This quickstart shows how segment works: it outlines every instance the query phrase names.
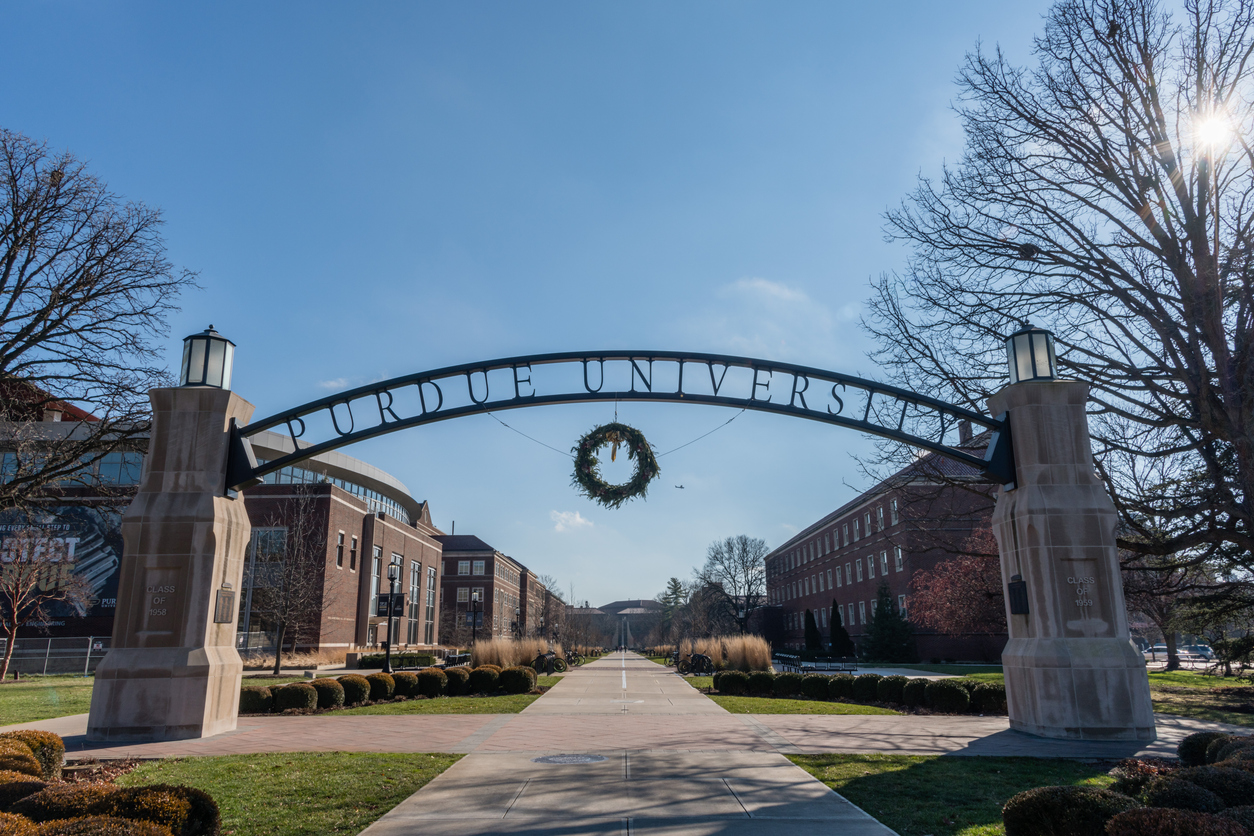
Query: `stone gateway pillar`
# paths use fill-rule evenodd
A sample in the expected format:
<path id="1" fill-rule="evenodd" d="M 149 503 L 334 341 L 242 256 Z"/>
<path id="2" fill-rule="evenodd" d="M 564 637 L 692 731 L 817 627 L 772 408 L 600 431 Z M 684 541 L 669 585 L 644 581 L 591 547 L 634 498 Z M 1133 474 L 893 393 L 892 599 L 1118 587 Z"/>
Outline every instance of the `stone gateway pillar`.
<path id="1" fill-rule="evenodd" d="M 124 544 L 112 648 L 97 668 L 86 737 L 96 741 L 151 741 L 206 737 L 235 729 L 243 666 L 234 644 L 243 565 L 251 530 L 242 499 L 227 497 L 225 487 L 231 418 L 242 425 L 251 417 L 253 406 L 228 390 L 201 386 L 152 390 L 153 427 L 139 490 L 121 521 Z"/>
<path id="2" fill-rule="evenodd" d="M 993 517 L 993 530 L 998 541 L 1003 579 L 1008 583 L 1007 616 L 1010 637 L 1003 656 L 1010 722 L 1013 729 L 1046 737 L 1091 740 L 1153 740 L 1156 735 L 1144 658 L 1130 640 L 1116 546 L 1117 513 L 1094 470 L 1086 412 L 1088 384 L 1070 381 L 1046 380 L 1014 383 L 989 399 L 990 415 L 1008 413 L 1017 478 L 1014 490 L 1000 490 Z"/>

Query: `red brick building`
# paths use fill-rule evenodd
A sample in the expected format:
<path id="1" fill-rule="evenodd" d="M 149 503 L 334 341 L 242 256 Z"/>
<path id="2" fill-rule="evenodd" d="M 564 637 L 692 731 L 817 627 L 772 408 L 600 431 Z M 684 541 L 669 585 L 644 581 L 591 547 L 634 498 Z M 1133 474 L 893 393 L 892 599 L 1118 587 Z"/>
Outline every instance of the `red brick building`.
<path id="1" fill-rule="evenodd" d="M 957 552 L 978 526 L 987 526 L 991 491 L 975 470 L 931 453 L 810 525 L 766 556 L 768 605 L 780 607 L 784 624 L 783 643 L 790 648 L 804 648 L 804 612 L 812 610 L 826 643 L 833 618 L 840 619 L 857 645 L 866 632 L 881 583 L 887 583 L 898 607 L 909 616 L 910 582 L 917 572 L 929 569 Z M 1007 635 L 942 635 L 915 625 L 918 659 L 998 659 Z M 982 452 L 987 438 L 969 439 L 973 452 Z"/>
<path id="2" fill-rule="evenodd" d="M 458 644 L 468 644 L 471 637 L 500 637 L 537 635 L 539 615 L 544 612 L 544 588 L 525 566 L 473 535 L 440 535 L 438 539 L 443 549 L 441 618 L 448 634 L 446 641 Z M 479 618 L 478 629 L 471 630 L 470 617 Z"/>

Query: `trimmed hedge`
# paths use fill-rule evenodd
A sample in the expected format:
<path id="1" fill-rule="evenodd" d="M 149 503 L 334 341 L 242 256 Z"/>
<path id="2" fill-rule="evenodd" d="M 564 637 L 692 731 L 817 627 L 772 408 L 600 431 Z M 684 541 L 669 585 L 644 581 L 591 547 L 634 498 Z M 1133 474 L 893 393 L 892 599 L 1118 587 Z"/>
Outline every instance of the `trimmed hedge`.
<path id="1" fill-rule="evenodd" d="M 43 767 L 34 755 L 28 746 L 20 741 L 11 739 L 9 740 L 0 740 L 0 770 L 18 772 L 41 780 L 44 775 Z"/>
<path id="2" fill-rule="evenodd" d="M 514 666 L 504 669 L 500 674 L 498 680 L 499 687 L 510 694 L 525 694 L 536 688 L 538 681 L 537 675 L 533 668 L 525 666 Z"/>
<path id="3" fill-rule="evenodd" d="M 365 677 L 369 685 L 369 697 L 371 701 L 384 701 L 392 699 L 395 693 L 395 681 L 390 674 L 374 673 Z"/>
<path id="4" fill-rule="evenodd" d="M 40 764 L 43 770 L 43 779 L 47 781 L 60 780 L 65 753 L 64 741 L 58 734 L 36 730 L 18 730 L 0 734 L 0 740 L 9 739 L 19 741 L 27 746 Z"/>
<path id="5" fill-rule="evenodd" d="M 268 713 L 273 710 L 273 695 L 270 688 L 265 686 L 246 686 L 241 689 L 239 708 L 239 713 L 252 714 Z"/>
<path id="6" fill-rule="evenodd" d="M 803 676 L 799 673 L 782 673 L 775 676 L 773 685 L 775 697 L 793 697 L 799 693 L 803 680 Z"/>
<path id="7" fill-rule="evenodd" d="M 443 671 L 437 668 L 427 668 L 417 673 L 414 695 L 419 695 L 435 699 L 448 691 L 450 684 L 453 680 Z"/>
<path id="8" fill-rule="evenodd" d="M 412 697 L 418 695 L 418 678 L 416 673 L 405 671 L 391 673 L 395 686 L 395 696 L 400 697 Z"/>
<path id="9" fill-rule="evenodd" d="M 1205 731 L 1191 734 L 1187 736 L 1178 744 L 1177 755 L 1185 766 L 1200 766 L 1206 764 L 1207 747 L 1216 739 L 1229 737 L 1224 732 Z"/>
<path id="10" fill-rule="evenodd" d="M 905 676 L 898 675 L 884 676 L 877 685 L 877 698 L 879 702 L 900 704 L 904 702 L 903 689 L 908 680 Z"/>
<path id="11" fill-rule="evenodd" d="M 929 682 L 925 689 L 925 700 L 928 707 L 938 712 L 956 714 L 965 713 L 970 705 L 970 697 L 966 689 L 952 680 L 935 680 Z"/>
<path id="12" fill-rule="evenodd" d="M 37 825 L 23 817 L 7 813 L 0 813 L 0 836 L 38 836 L 39 829 Z"/>
<path id="13" fill-rule="evenodd" d="M 855 678 L 852 674 L 846 673 L 838 673 L 833 675 L 829 679 L 829 698 L 835 700 L 848 699 L 852 697 Z"/>
<path id="14" fill-rule="evenodd" d="M 817 673 L 813 673 L 804 676 L 801 683 L 800 690 L 802 695 L 808 698 L 816 700 L 827 700 L 829 695 L 829 676 Z"/>
<path id="15" fill-rule="evenodd" d="M 366 701 L 369 697 L 371 688 L 369 681 L 364 677 L 354 674 L 347 674 L 336 678 L 345 691 L 345 705 L 356 705 Z"/>
<path id="16" fill-rule="evenodd" d="M 51 785 L 12 804 L 8 812 L 23 816 L 37 823 L 84 816 L 105 815 L 112 808 L 112 797 L 121 788 L 108 784 L 75 783 Z"/>
<path id="17" fill-rule="evenodd" d="M 391 658 L 391 664 L 396 667 L 414 667 L 423 668 L 432 666 L 435 661 L 435 657 L 429 654 L 405 653 L 392 653 Z M 357 664 L 358 669 L 381 668 L 385 662 L 386 654 L 380 653 L 359 657 Z"/>
<path id="18" fill-rule="evenodd" d="M 1243 770 L 1213 766 L 1201 766 L 1181 769 L 1172 773 L 1172 777 L 1191 782 L 1212 792 L 1219 796 L 1226 806 L 1238 806 L 1254 800 L 1254 774 Z"/>
<path id="19" fill-rule="evenodd" d="M 165 792 L 182 799 L 190 805 L 190 811 L 181 833 L 176 831 L 174 836 L 219 836 L 221 823 L 219 807 L 209 794 L 196 788 L 183 785 L 156 784 L 143 787 L 142 789 Z"/>
<path id="20" fill-rule="evenodd" d="M 878 698 L 878 685 L 883 676 L 876 674 L 864 674 L 854 677 L 851 698 L 860 702 L 875 702 Z"/>
<path id="21" fill-rule="evenodd" d="M 318 692 L 311 685 L 301 682 L 287 684 L 274 690 L 274 709 L 279 712 L 290 710 L 314 710 L 318 704 Z"/>
<path id="22" fill-rule="evenodd" d="M 1008 800 L 1001 811 L 1007 836 L 1105 836 L 1107 823 L 1116 815 L 1142 806 L 1138 801 L 1107 789 L 1085 786 L 1052 786 L 1032 789 L 1018 794 Z"/>
<path id="23" fill-rule="evenodd" d="M 1189 810 L 1206 813 L 1219 812 L 1227 806 L 1221 797 L 1207 789 L 1192 782 L 1166 776 L 1152 779 L 1147 786 L 1143 798 L 1147 806 Z"/>
<path id="24" fill-rule="evenodd" d="M 744 695 L 749 691 L 750 678 L 749 674 L 739 671 L 727 671 L 722 673 L 717 689 L 721 693 L 734 696 Z"/>
<path id="25" fill-rule="evenodd" d="M 465 694 L 468 690 L 468 683 L 470 672 L 467 668 L 459 666 L 442 670 L 446 677 L 445 694 L 449 696 L 456 696 Z"/>
<path id="26" fill-rule="evenodd" d="M 1106 832 L 1109 836 L 1248 836 L 1248 831 L 1235 820 L 1222 816 L 1175 809 L 1143 808 L 1123 812 L 1113 817 L 1108 824 Z"/>
<path id="27" fill-rule="evenodd" d="M 321 709 L 332 709 L 342 707 L 345 703 L 345 689 L 338 681 L 332 678 L 318 678 L 308 683 L 315 691 L 317 695 L 317 707 Z"/>
<path id="28" fill-rule="evenodd" d="M 1229 743 L 1242 738 L 1240 736 L 1230 735 L 1224 735 L 1221 737 L 1215 738 L 1207 745 L 1205 761 L 1206 764 L 1212 764 L 1222 759 L 1218 755 L 1219 750 Z"/>
<path id="29" fill-rule="evenodd" d="M 1217 815 L 1235 821 L 1247 830 L 1254 829 L 1254 806 L 1245 805 L 1228 808 Z"/>
<path id="30" fill-rule="evenodd" d="M 1238 753 L 1247 751 L 1254 750 L 1254 738 L 1244 737 L 1238 737 L 1228 741 L 1223 745 L 1219 746 L 1216 752 L 1216 756 L 1213 762 L 1219 762 L 1236 756 Z"/>
<path id="31" fill-rule="evenodd" d="M 765 696 L 774 693 L 774 685 L 775 673 L 760 671 L 749 674 L 748 683 L 748 691 L 750 695 L 759 696 Z"/>
<path id="32" fill-rule="evenodd" d="M 1003 683 L 980 682 L 971 690 L 970 697 L 972 710 L 984 714 L 1007 714 L 1007 700 L 1005 687 Z"/>
<path id="33" fill-rule="evenodd" d="M 721 684 L 723 675 L 727 671 L 717 670 L 712 676 L 712 686 L 714 691 L 718 692 L 722 692 Z"/>
<path id="34" fill-rule="evenodd" d="M 109 814 L 132 821 L 144 821 L 168 827 L 172 834 L 183 834 L 191 812 L 191 805 L 187 800 L 160 787 L 139 786 L 123 788 L 116 792 L 111 799 Z"/>
<path id="35" fill-rule="evenodd" d="M 902 700 L 903 704 L 909 707 L 920 707 L 924 706 L 926 702 L 925 689 L 930 680 L 923 678 L 910 678 L 903 687 L 902 696 Z"/>
<path id="36" fill-rule="evenodd" d="M 484 665 L 471 670 L 467 685 L 468 693 L 490 693 L 497 690 L 500 672 L 499 668 L 493 665 Z"/>
<path id="37" fill-rule="evenodd" d="M 111 816 L 89 816 L 85 817 L 52 821 L 39 827 L 36 832 L 40 836 L 171 836 L 170 829 L 161 825 L 144 821 L 134 821 Z"/>
<path id="38" fill-rule="evenodd" d="M 47 782 L 35 779 L 31 776 L 11 771 L 0 771 L 0 810 L 6 810 L 19 800 L 35 793 L 48 786 Z"/>

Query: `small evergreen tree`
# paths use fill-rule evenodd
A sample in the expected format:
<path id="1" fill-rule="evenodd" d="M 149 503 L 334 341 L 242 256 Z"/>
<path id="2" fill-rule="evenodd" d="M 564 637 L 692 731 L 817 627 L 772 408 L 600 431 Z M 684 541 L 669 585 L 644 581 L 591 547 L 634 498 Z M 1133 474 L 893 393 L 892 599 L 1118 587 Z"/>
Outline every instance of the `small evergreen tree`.
<path id="1" fill-rule="evenodd" d="M 916 656 L 911 625 L 899 611 L 887 583 L 881 583 L 877 593 L 877 601 L 861 649 L 861 659 L 882 662 L 912 662 Z"/>
<path id="2" fill-rule="evenodd" d="M 806 651 L 820 651 L 823 649 L 822 638 L 813 613 L 808 608 L 805 612 L 804 630 L 805 646 Z"/>
<path id="3" fill-rule="evenodd" d="M 832 655 L 838 657 L 852 657 L 856 655 L 856 650 L 853 642 L 844 626 L 840 610 L 833 599 L 830 623 L 830 642 Z"/>

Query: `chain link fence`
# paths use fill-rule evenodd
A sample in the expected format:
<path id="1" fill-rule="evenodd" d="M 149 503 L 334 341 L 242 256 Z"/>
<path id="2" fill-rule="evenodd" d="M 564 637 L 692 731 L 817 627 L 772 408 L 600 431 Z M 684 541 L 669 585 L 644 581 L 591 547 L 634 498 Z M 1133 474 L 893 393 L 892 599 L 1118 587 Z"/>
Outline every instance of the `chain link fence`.
<path id="1" fill-rule="evenodd" d="M 14 671 L 23 675 L 62 674 L 74 673 L 85 676 L 94 671 L 107 652 L 111 644 L 111 637 L 87 637 L 43 638 L 20 638 L 15 641 L 9 668 L 10 676 Z M 7 651 L 7 640 L 0 638 L 0 655 Z"/>

